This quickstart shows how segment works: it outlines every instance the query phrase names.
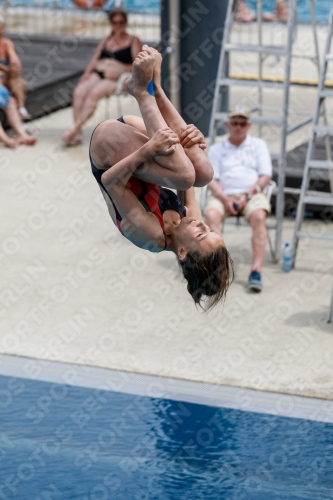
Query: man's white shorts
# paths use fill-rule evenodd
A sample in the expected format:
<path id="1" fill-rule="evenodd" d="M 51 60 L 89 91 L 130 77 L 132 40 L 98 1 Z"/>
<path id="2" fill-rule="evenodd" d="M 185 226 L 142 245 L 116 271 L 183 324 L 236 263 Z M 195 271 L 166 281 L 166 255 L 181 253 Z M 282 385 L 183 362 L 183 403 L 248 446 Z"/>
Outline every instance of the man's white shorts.
<path id="1" fill-rule="evenodd" d="M 257 193 L 249 200 L 243 209 L 241 213 L 248 220 L 251 214 L 255 211 L 259 209 L 264 209 L 269 215 L 271 211 L 271 208 L 266 195 L 263 193 Z M 209 189 L 207 189 L 207 195 L 205 213 L 208 209 L 212 208 L 216 209 L 221 215 L 222 219 L 223 219 L 231 215 L 227 213 L 223 204 L 221 201 L 214 197 Z M 236 198 L 241 196 L 241 194 L 231 195 Z"/>

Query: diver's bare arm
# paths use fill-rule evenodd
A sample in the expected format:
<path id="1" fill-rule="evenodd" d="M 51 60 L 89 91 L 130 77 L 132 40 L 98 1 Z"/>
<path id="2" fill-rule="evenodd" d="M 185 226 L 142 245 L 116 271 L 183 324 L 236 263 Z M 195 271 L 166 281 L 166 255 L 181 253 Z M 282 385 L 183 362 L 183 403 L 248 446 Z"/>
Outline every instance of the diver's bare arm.
<path id="1" fill-rule="evenodd" d="M 154 154 L 151 149 L 149 141 L 142 146 L 136 151 L 118 162 L 102 174 L 102 180 L 103 184 L 107 189 L 113 185 L 125 186 L 137 168 L 142 164 L 150 157 Z"/>
<path id="2" fill-rule="evenodd" d="M 187 124 L 179 114 L 167 97 L 158 80 L 155 84 L 155 96 L 158 107 L 164 119 L 169 127 L 179 136 L 186 130 Z M 196 174 L 195 186 L 200 187 L 207 185 L 213 177 L 213 168 L 203 149 L 197 144 L 192 145 L 194 146 L 184 148 L 184 151 L 194 167 Z"/>
<path id="3" fill-rule="evenodd" d="M 193 187 L 183 192 L 177 192 L 177 193 L 179 197 L 184 193 L 184 203 L 187 209 L 186 214 L 189 217 L 193 217 L 197 219 L 198 220 L 202 220 L 202 215 L 198 204 L 196 200 L 195 194 L 195 190 Z"/>
<path id="4" fill-rule="evenodd" d="M 148 142 L 144 143 L 140 148 L 118 162 L 102 174 L 102 181 L 107 190 L 111 185 L 121 186 L 125 186 L 139 166 L 146 162 L 150 157 L 167 156 L 174 154 L 177 144 L 179 140 L 176 134 L 169 128 L 158 130 Z"/>
<path id="5" fill-rule="evenodd" d="M 180 137 L 181 132 L 186 128 L 187 124 L 178 112 L 166 95 L 161 85 L 160 78 L 160 72 L 154 68 L 154 91 L 157 105 L 165 121 L 170 128 Z"/>

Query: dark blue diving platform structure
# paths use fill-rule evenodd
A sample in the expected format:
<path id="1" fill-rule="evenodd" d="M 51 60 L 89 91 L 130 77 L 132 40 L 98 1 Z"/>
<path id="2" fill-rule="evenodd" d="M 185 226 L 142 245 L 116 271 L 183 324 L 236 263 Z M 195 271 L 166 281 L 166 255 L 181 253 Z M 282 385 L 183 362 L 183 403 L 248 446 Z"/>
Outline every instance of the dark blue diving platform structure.
<path id="1" fill-rule="evenodd" d="M 15 46 L 16 51 L 21 60 L 23 68 L 23 76 L 27 84 L 28 92 L 26 106 L 32 117 L 36 118 L 70 105 L 73 90 L 95 50 L 99 40 L 86 38 L 79 38 L 71 35 L 53 36 L 29 35 L 29 38 L 23 35 L 9 35 Z"/>

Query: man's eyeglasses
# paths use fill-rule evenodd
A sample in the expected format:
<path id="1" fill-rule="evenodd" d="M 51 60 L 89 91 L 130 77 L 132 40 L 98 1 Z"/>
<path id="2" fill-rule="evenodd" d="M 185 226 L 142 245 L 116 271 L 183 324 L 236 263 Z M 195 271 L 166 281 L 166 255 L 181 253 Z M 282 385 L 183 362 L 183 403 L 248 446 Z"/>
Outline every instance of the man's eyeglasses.
<path id="1" fill-rule="evenodd" d="M 248 123 L 247 121 L 231 121 L 230 124 L 231 126 L 235 127 L 239 126 L 241 127 L 245 127 L 249 124 Z"/>
<path id="2" fill-rule="evenodd" d="M 125 23 L 125 21 L 111 21 L 111 24 L 114 25 L 124 25 Z"/>

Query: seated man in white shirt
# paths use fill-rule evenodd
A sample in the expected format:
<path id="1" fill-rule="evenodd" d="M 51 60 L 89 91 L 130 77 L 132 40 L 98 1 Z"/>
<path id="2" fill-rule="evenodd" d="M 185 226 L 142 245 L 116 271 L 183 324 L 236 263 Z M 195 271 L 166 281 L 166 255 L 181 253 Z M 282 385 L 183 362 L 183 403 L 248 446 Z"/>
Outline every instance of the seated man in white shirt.
<path id="1" fill-rule="evenodd" d="M 211 146 L 208 151 L 208 156 L 214 168 L 214 178 L 208 186 L 205 215 L 207 224 L 217 233 L 221 235 L 221 224 L 224 218 L 230 215 L 243 214 L 253 229 L 252 244 L 253 254 L 251 270 L 248 283 L 248 290 L 259 293 L 262 289 L 261 270 L 263 263 L 267 239 L 266 218 L 270 211 L 270 206 L 266 196 L 262 191 L 269 182 L 272 174 L 272 167 L 271 158 L 266 143 L 261 139 L 247 134 L 250 127 L 249 114 L 245 108 L 239 106 L 229 112 L 227 126 L 229 133 L 228 138 Z"/>

